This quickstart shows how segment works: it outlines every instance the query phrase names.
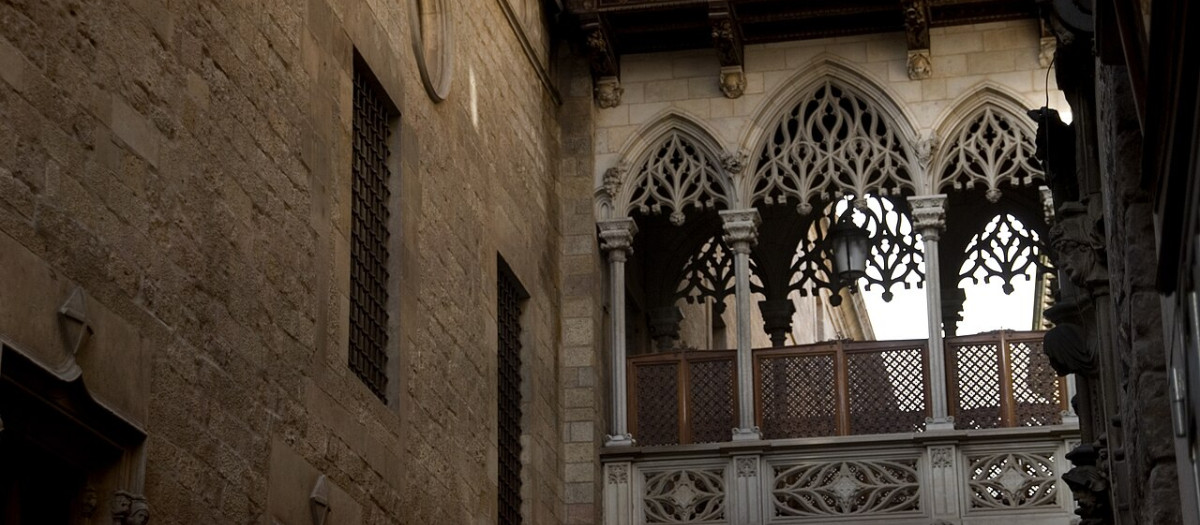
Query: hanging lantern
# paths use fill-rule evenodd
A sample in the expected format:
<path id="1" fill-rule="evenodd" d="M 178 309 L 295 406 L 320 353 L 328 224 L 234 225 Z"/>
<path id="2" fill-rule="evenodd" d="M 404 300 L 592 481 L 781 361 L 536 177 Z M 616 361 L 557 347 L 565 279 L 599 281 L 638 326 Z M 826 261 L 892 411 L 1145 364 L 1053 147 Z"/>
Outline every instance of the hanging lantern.
<path id="1" fill-rule="evenodd" d="M 843 219 L 839 221 L 830 228 L 828 235 L 833 261 L 834 270 L 839 280 L 844 283 L 850 283 L 866 275 L 865 269 L 870 247 L 869 232 L 855 224 L 848 213 Z"/>

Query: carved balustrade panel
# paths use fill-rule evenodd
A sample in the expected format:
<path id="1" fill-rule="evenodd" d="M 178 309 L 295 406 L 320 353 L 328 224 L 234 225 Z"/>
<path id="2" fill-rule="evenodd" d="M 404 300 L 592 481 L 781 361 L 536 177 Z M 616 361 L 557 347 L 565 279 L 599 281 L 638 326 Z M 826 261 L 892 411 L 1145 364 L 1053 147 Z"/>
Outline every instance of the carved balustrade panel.
<path id="1" fill-rule="evenodd" d="M 642 512 L 645 524 L 706 524 L 727 523 L 725 474 L 724 467 L 663 470 L 643 472 L 645 489 L 642 498 Z"/>
<path id="2" fill-rule="evenodd" d="M 910 348 L 891 349 L 846 353 L 846 363 L 849 405 L 850 434 L 868 434 L 923 431 L 927 412 L 927 378 L 924 346 L 915 346 Z"/>
<path id="3" fill-rule="evenodd" d="M 809 517 L 864 516 L 880 514 L 918 514 L 921 510 L 919 461 L 916 457 L 890 459 L 854 460 L 823 462 L 818 461 L 770 462 L 773 478 L 771 485 L 771 517 Z"/>
<path id="4" fill-rule="evenodd" d="M 827 352 L 762 357 L 758 360 L 761 391 L 761 403 L 760 410 L 764 439 L 784 438 L 830 436 L 837 434 L 837 397 L 835 381 L 835 356 Z"/>
<path id="5" fill-rule="evenodd" d="M 1054 449 L 1042 452 L 989 454 L 985 455 L 967 455 L 968 510 L 1013 509 L 1022 509 L 1057 506 L 1058 479 L 1055 462 L 1056 456 Z"/>

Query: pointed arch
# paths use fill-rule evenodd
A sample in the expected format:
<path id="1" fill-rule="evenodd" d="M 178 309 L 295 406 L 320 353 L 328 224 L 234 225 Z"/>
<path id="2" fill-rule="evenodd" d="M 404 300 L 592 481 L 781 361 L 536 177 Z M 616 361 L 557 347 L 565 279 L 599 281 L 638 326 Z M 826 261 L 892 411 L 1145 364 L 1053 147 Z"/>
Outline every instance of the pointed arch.
<path id="1" fill-rule="evenodd" d="M 896 194 L 918 190 L 914 175 L 918 173 L 914 146 L 917 135 L 912 118 L 885 88 L 854 67 L 834 57 L 822 57 L 812 66 L 788 80 L 761 106 L 743 140 L 752 167 L 738 185 L 739 198 L 748 205 L 796 202 L 802 214 L 812 210 L 809 202 L 820 197 L 847 194 L 861 196 L 867 193 Z"/>
<path id="2" fill-rule="evenodd" d="M 734 185 L 722 160 L 725 156 L 715 136 L 695 120 L 678 112 L 670 111 L 651 121 L 629 140 L 617 165 L 606 171 L 597 192 L 597 213 L 599 218 L 630 216 L 635 211 L 644 214 L 668 213 L 673 224 L 682 224 L 689 210 L 735 207 Z"/>
<path id="3" fill-rule="evenodd" d="M 930 194 L 985 186 L 989 200 L 995 202 L 1001 197 L 1001 185 L 1024 186 L 1036 181 L 1044 180 L 1044 173 L 1040 163 L 1035 157 L 1036 147 L 1036 132 L 1032 120 L 1024 116 L 1027 110 L 1022 104 L 1019 97 L 996 85 L 986 84 L 961 99 L 938 121 L 937 136 L 943 140 L 931 163 Z"/>

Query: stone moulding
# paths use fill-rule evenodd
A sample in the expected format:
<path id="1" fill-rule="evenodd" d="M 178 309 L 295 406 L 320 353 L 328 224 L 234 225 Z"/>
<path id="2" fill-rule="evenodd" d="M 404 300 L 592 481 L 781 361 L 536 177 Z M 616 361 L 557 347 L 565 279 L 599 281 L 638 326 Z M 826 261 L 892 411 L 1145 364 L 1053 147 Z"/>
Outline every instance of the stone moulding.
<path id="1" fill-rule="evenodd" d="M 450 92 L 453 76 L 453 59 L 454 53 L 453 24 L 447 0 L 409 0 L 409 14 L 411 42 L 422 81 L 428 96 L 436 102 L 444 101 Z"/>

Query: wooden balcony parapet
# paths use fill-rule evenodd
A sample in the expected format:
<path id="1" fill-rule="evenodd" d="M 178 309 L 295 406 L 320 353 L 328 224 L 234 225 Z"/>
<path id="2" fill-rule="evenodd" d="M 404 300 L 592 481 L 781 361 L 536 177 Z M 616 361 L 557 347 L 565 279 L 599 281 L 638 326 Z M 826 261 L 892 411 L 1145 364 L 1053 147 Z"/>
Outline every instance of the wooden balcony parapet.
<path id="1" fill-rule="evenodd" d="M 854 342 L 838 341 L 799 346 L 753 350 L 753 374 L 756 422 L 766 439 L 772 439 L 922 432 L 931 409 L 928 343 L 923 340 Z M 957 429 L 1007 428 L 1061 424 L 1068 405 L 1066 381 L 1056 376 L 1041 348 L 1043 332 L 1004 331 L 945 339 L 944 343 L 949 411 Z M 646 446 L 728 441 L 738 420 L 736 351 L 690 351 L 635 356 L 627 360 L 630 429 L 639 444 Z"/>

